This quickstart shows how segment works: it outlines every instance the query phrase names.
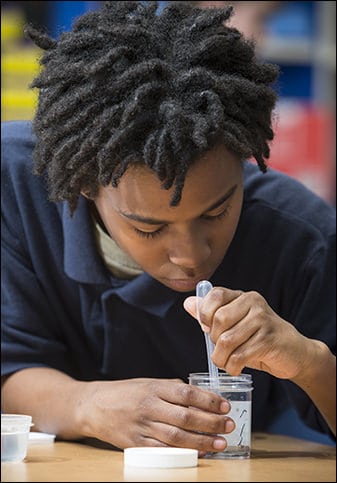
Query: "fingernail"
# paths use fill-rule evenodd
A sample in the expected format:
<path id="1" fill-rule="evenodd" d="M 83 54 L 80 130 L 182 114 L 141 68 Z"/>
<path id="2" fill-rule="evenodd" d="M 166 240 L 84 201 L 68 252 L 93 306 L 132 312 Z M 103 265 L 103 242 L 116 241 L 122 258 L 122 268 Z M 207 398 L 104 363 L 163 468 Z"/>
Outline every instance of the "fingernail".
<path id="1" fill-rule="evenodd" d="M 228 413 L 230 409 L 230 404 L 226 401 L 222 401 L 220 407 L 220 411 L 226 414 Z"/>
<path id="2" fill-rule="evenodd" d="M 221 450 L 225 449 L 226 445 L 226 441 L 223 439 L 215 439 L 213 443 L 213 447 L 217 450 Z"/>
<path id="3" fill-rule="evenodd" d="M 227 421 L 226 419 L 225 426 L 225 431 L 228 432 L 232 432 L 235 428 L 235 424 L 232 420 L 228 419 Z"/>

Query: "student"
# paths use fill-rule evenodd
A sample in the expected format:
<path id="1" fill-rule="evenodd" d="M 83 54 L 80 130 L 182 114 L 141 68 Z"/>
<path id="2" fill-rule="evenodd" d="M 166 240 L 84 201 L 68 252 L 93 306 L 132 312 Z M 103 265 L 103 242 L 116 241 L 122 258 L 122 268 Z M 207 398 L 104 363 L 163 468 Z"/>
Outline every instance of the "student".
<path id="1" fill-rule="evenodd" d="M 94 438 L 121 448 L 143 445 L 191 447 L 203 452 L 224 450 L 227 434 L 233 430 L 228 403 L 219 396 L 188 385 L 188 373 L 208 370 L 204 335 L 196 317 L 195 287 L 198 281 L 208 278 L 215 287 L 202 302 L 201 319 L 215 345 L 213 362 L 232 375 L 251 373 L 254 381 L 252 431 L 264 431 L 285 408 L 294 407 L 307 426 L 332 437 L 335 433 L 335 209 L 298 182 L 267 167 L 276 97 L 273 87 L 279 68 L 256 59 L 253 45 L 236 30 L 227 26 L 232 9 L 198 9 L 182 2 L 169 4 L 159 15 L 153 3 L 106 2 L 100 10 L 85 14 L 57 41 L 28 27 L 27 33 L 44 51 L 42 70 L 32 85 L 39 89 L 39 102 L 33 123 L 15 121 L 3 124 L 2 317 L 2 412 L 32 414 L 35 430 L 54 433 L 61 439 Z"/>

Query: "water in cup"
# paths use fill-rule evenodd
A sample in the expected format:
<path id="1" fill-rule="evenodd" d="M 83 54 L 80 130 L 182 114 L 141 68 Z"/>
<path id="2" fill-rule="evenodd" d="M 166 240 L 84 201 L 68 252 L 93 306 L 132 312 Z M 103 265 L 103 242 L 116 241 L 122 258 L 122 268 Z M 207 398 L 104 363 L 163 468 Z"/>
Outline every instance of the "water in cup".
<path id="1" fill-rule="evenodd" d="M 238 376 L 232 376 L 226 373 L 219 373 L 216 384 L 208 373 L 191 373 L 189 376 L 189 383 L 200 387 L 208 391 L 216 392 L 229 401 L 231 406 L 231 411 L 227 414 L 235 423 L 235 429 L 230 433 L 222 435 L 227 440 L 227 446 L 224 451 L 207 453 L 206 458 L 222 459 L 239 458 L 243 459 L 250 457 L 251 440 L 251 422 L 252 400 L 252 377 L 248 374 L 242 374 Z"/>

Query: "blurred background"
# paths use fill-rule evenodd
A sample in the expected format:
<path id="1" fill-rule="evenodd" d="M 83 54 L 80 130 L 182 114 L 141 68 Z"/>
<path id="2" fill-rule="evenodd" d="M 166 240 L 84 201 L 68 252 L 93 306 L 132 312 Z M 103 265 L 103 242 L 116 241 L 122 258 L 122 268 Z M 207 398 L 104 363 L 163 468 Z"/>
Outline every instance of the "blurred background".
<path id="1" fill-rule="evenodd" d="M 335 133 L 336 105 L 336 1 L 202 1 L 190 2 L 205 8 L 230 4 L 235 6 L 231 24 L 256 41 L 258 55 L 262 58 L 280 65 L 281 73 L 277 88 L 280 97 L 277 107 L 275 121 L 275 139 L 272 144 L 269 165 L 287 173 L 301 181 L 331 204 L 336 204 L 336 137 Z M 29 84 L 38 71 L 39 50 L 23 37 L 23 26 L 28 22 L 45 27 L 55 39 L 63 31 L 70 29 L 74 19 L 86 11 L 97 9 L 102 2 L 98 1 L 1 1 L 1 116 L 2 120 L 31 119 L 35 109 L 37 93 L 29 89 Z M 159 10 L 169 2 L 159 2 Z"/>

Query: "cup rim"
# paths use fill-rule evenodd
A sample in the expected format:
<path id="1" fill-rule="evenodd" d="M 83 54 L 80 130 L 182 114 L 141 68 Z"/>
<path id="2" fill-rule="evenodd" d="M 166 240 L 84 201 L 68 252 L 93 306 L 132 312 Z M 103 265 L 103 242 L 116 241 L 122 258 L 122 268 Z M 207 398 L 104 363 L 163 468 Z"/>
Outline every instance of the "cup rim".
<path id="1" fill-rule="evenodd" d="M 235 382 L 243 382 L 248 383 L 252 382 L 252 374 L 242 373 L 240 375 L 234 376 L 224 372 L 220 372 L 219 371 L 218 376 L 211 376 L 210 373 L 205 371 L 206 372 L 194 372 L 189 374 L 188 378 L 191 382 L 191 379 L 198 380 L 202 379 L 206 379 L 210 380 L 210 381 L 219 379 L 222 382 L 226 382 L 230 383 Z"/>
<path id="2" fill-rule="evenodd" d="M 28 420 L 32 421 L 32 416 L 30 415 L 21 414 L 9 413 L 1 413 L 1 419 L 11 420 L 11 419 L 19 421 L 28 421 Z"/>
<path id="3" fill-rule="evenodd" d="M 27 431 L 30 432 L 30 427 L 34 426 L 34 423 L 32 423 L 32 416 L 28 415 L 20 414 L 1 413 L 1 430 L 2 434 L 11 433 L 13 429 L 8 430 L 9 427 Z"/>

